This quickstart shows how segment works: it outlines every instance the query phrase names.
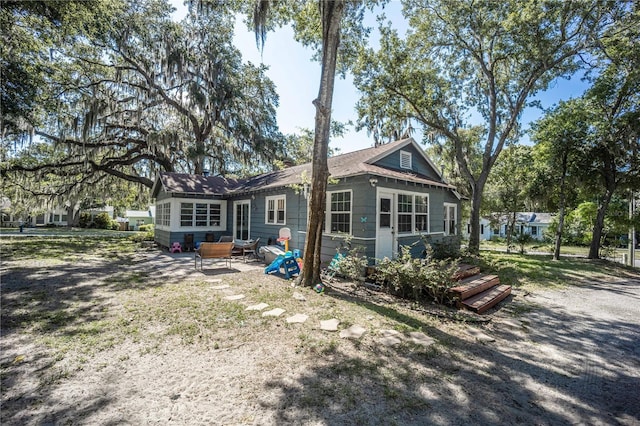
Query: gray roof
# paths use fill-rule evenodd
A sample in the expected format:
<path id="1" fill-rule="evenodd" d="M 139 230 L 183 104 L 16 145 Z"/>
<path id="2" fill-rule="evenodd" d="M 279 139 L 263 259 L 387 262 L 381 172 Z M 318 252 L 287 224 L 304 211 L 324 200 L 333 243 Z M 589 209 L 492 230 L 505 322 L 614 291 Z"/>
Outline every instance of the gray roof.
<path id="1" fill-rule="evenodd" d="M 521 223 L 526 224 L 537 225 L 550 224 L 553 218 L 554 214 L 550 213 L 530 212 L 516 212 L 516 223 Z M 500 223 L 506 223 L 508 219 L 507 215 L 503 214 L 499 214 L 499 219 Z"/>
<path id="2" fill-rule="evenodd" d="M 244 179 L 228 179 L 217 176 L 207 176 L 165 172 L 161 173 L 159 181 L 166 192 L 173 193 L 186 193 L 212 195 L 220 195 L 232 193 L 255 191 L 292 185 L 302 183 L 304 174 L 310 181 L 312 173 L 312 164 L 308 163 Z M 409 172 L 389 169 L 372 164 L 380 159 L 393 152 L 413 143 L 419 152 L 424 153 L 412 138 L 408 138 L 376 147 L 368 148 L 327 158 L 331 178 L 342 178 L 361 175 L 374 175 L 378 177 L 411 182 L 454 189 L 454 187 L 445 182 L 432 162 L 423 153 L 423 157 L 438 175 L 438 180 Z M 153 193 L 153 197 L 157 196 L 158 182 L 155 183 Z"/>

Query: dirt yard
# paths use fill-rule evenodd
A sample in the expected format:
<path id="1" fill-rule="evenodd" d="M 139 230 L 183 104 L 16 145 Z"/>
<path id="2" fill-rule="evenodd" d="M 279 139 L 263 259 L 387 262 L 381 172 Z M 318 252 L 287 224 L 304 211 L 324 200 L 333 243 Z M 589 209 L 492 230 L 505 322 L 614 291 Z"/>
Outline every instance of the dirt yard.
<path id="1" fill-rule="evenodd" d="M 618 268 L 623 273 L 602 275 L 593 280 L 575 279 L 568 273 L 560 291 L 516 289 L 508 302 L 482 316 L 460 315 L 432 306 L 420 308 L 352 283 L 337 283 L 323 294 L 296 287 L 279 276 L 263 275 L 263 265 L 235 260 L 231 271 L 206 262 L 204 271 L 194 271 L 193 255 L 150 251 L 122 252 L 112 247 L 88 250 L 23 255 L 19 244 L 4 242 L 2 263 L 1 424 L 6 425 L 120 424 L 241 425 L 433 424 L 437 425 L 504 424 L 640 424 L 640 273 Z M 366 330 L 361 338 L 341 338 L 339 332 L 355 324 Z M 320 330 L 320 320 L 339 319 L 337 332 Z M 420 331 L 434 343 L 416 343 L 408 336 Z M 309 316 L 304 323 L 289 323 L 285 320 L 296 313 Z M 262 315 L 273 307 L 286 310 L 280 317 Z M 264 311 L 245 309 L 260 303 L 270 305 Z M 396 333 L 396 343 L 388 338 L 390 330 Z"/>

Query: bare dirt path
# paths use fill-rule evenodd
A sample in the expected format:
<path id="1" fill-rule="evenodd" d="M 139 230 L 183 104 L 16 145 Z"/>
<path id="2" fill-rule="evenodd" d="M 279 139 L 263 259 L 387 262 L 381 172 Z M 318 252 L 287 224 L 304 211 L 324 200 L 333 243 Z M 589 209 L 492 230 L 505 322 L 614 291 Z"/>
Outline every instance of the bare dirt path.
<path id="1" fill-rule="evenodd" d="M 236 262 L 237 270 L 194 272 L 191 255 L 147 254 L 48 261 L 2 261 L 2 335 L 0 359 L 2 370 L 2 425 L 122 424 L 231 425 L 334 424 L 517 424 L 640 424 L 640 273 L 631 273 L 602 282 L 576 282 L 560 291 L 517 292 L 509 304 L 489 314 L 490 322 L 475 324 L 435 319 L 374 293 L 354 290 L 348 284 L 321 297 L 308 290 L 295 289 L 279 277 L 265 276 L 261 268 Z M 283 318 L 266 318 L 244 311 L 246 306 L 264 301 L 281 305 L 289 314 L 305 313 L 311 318 L 304 324 L 286 324 Z M 382 346 L 380 331 L 391 328 L 405 334 L 418 329 L 437 342 L 426 349 L 404 341 L 395 346 Z M 348 340 L 318 329 L 318 320 L 339 317 L 343 328 L 356 322 L 368 330 L 360 340 Z M 243 293 L 247 298 L 231 303 L 224 296 Z M 199 321 L 185 324 L 182 311 L 198 317 Z M 303 292 L 307 301 L 293 300 L 293 292 Z"/>

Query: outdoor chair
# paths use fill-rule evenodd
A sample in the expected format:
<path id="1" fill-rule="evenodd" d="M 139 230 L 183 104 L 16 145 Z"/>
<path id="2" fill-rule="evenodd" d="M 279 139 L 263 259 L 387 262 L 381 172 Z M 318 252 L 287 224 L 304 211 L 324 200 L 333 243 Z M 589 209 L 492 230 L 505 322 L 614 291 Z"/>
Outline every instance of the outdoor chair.
<path id="1" fill-rule="evenodd" d="M 221 235 L 218 242 L 233 242 L 233 237 L 229 235 Z"/>
<path id="2" fill-rule="evenodd" d="M 260 239 L 261 238 L 257 238 L 256 240 L 250 243 L 241 246 L 242 250 L 243 259 L 246 263 L 248 255 L 253 255 L 254 258 L 258 259 L 257 249 Z"/>
<path id="3" fill-rule="evenodd" d="M 214 233 L 210 232 L 206 233 L 205 234 L 205 242 L 215 242 L 215 237 Z"/>
<path id="4" fill-rule="evenodd" d="M 193 251 L 194 249 L 194 234 L 185 234 L 184 237 L 184 246 L 183 244 L 184 251 Z"/>

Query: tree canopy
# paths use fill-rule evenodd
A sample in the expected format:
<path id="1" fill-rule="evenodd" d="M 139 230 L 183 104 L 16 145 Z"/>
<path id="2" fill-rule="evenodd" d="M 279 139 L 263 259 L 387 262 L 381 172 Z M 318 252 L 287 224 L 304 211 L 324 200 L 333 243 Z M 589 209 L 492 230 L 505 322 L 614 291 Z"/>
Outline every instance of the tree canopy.
<path id="1" fill-rule="evenodd" d="M 94 32 L 85 32 L 82 37 L 62 38 L 48 46 L 33 44 L 28 47 L 50 69 L 32 84 L 39 94 L 28 101 L 40 105 L 37 111 L 28 109 L 29 103 L 7 92 L 13 108 L 3 116 L 4 145 L 2 170 L 4 182 L 34 194 L 54 196 L 74 196 L 119 178 L 149 189 L 158 170 L 200 173 L 206 168 L 215 174 L 255 173 L 271 167 L 273 160 L 282 156 L 284 139 L 277 127 L 275 109 L 279 101 L 274 85 L 265 75 L 265 67 L 242 62 L 241 54 L 232 44 L 234 13 L 223 4 L 216 13 L 204 15 L 190 14 L 179 24 L 171 20 L 171 7 L 163 0 L 111 2 L 106 0 L 95 5 L 108 10 L 114 3 L 116 12 Z M 12 18 L 13 29 L 27 25 L 37 11 L 17 8 L 2 11 Z M 60 2 L 63 10 L 70 8 L 68 4 L 85 2 Z M 8 77 L 19 79 L 19 73 Z"/>
<path id="2" fill-rule="evenodd" d="M 382 26 L 380 48 L 363 50 L 356 72 L 355 82 L 363 97 L 357 106 L 361 126 L 370 130 L 378 141 L 397 138 L 416 124 L 424 127 L 427 143 L 443 143 L 452 145 L 460 175 L 467 181 L 471 191 L 471 235 L 469 247 L 472 252 L 477 252 L 479 244 L 480 205 L 485 184 L 492 168 L 505 145 L 517 141 L 522 133 L 520 118 L 532 95 L 547 88 L 553 79 L 570 75 L 578 66 L 578 54 L 586 51 L 612 23 L 621 6 L 614 2 L 591 1 L 587 2 L 525 2 L 515 1 L 491 2 L 406 0 L 403 9 L 411 27 L 404 39 L 388 26 Z M 471 165 L 468 139 L 462 133 L 478 121 L 482 121 L 481 166 L 476 173 Z"/>

